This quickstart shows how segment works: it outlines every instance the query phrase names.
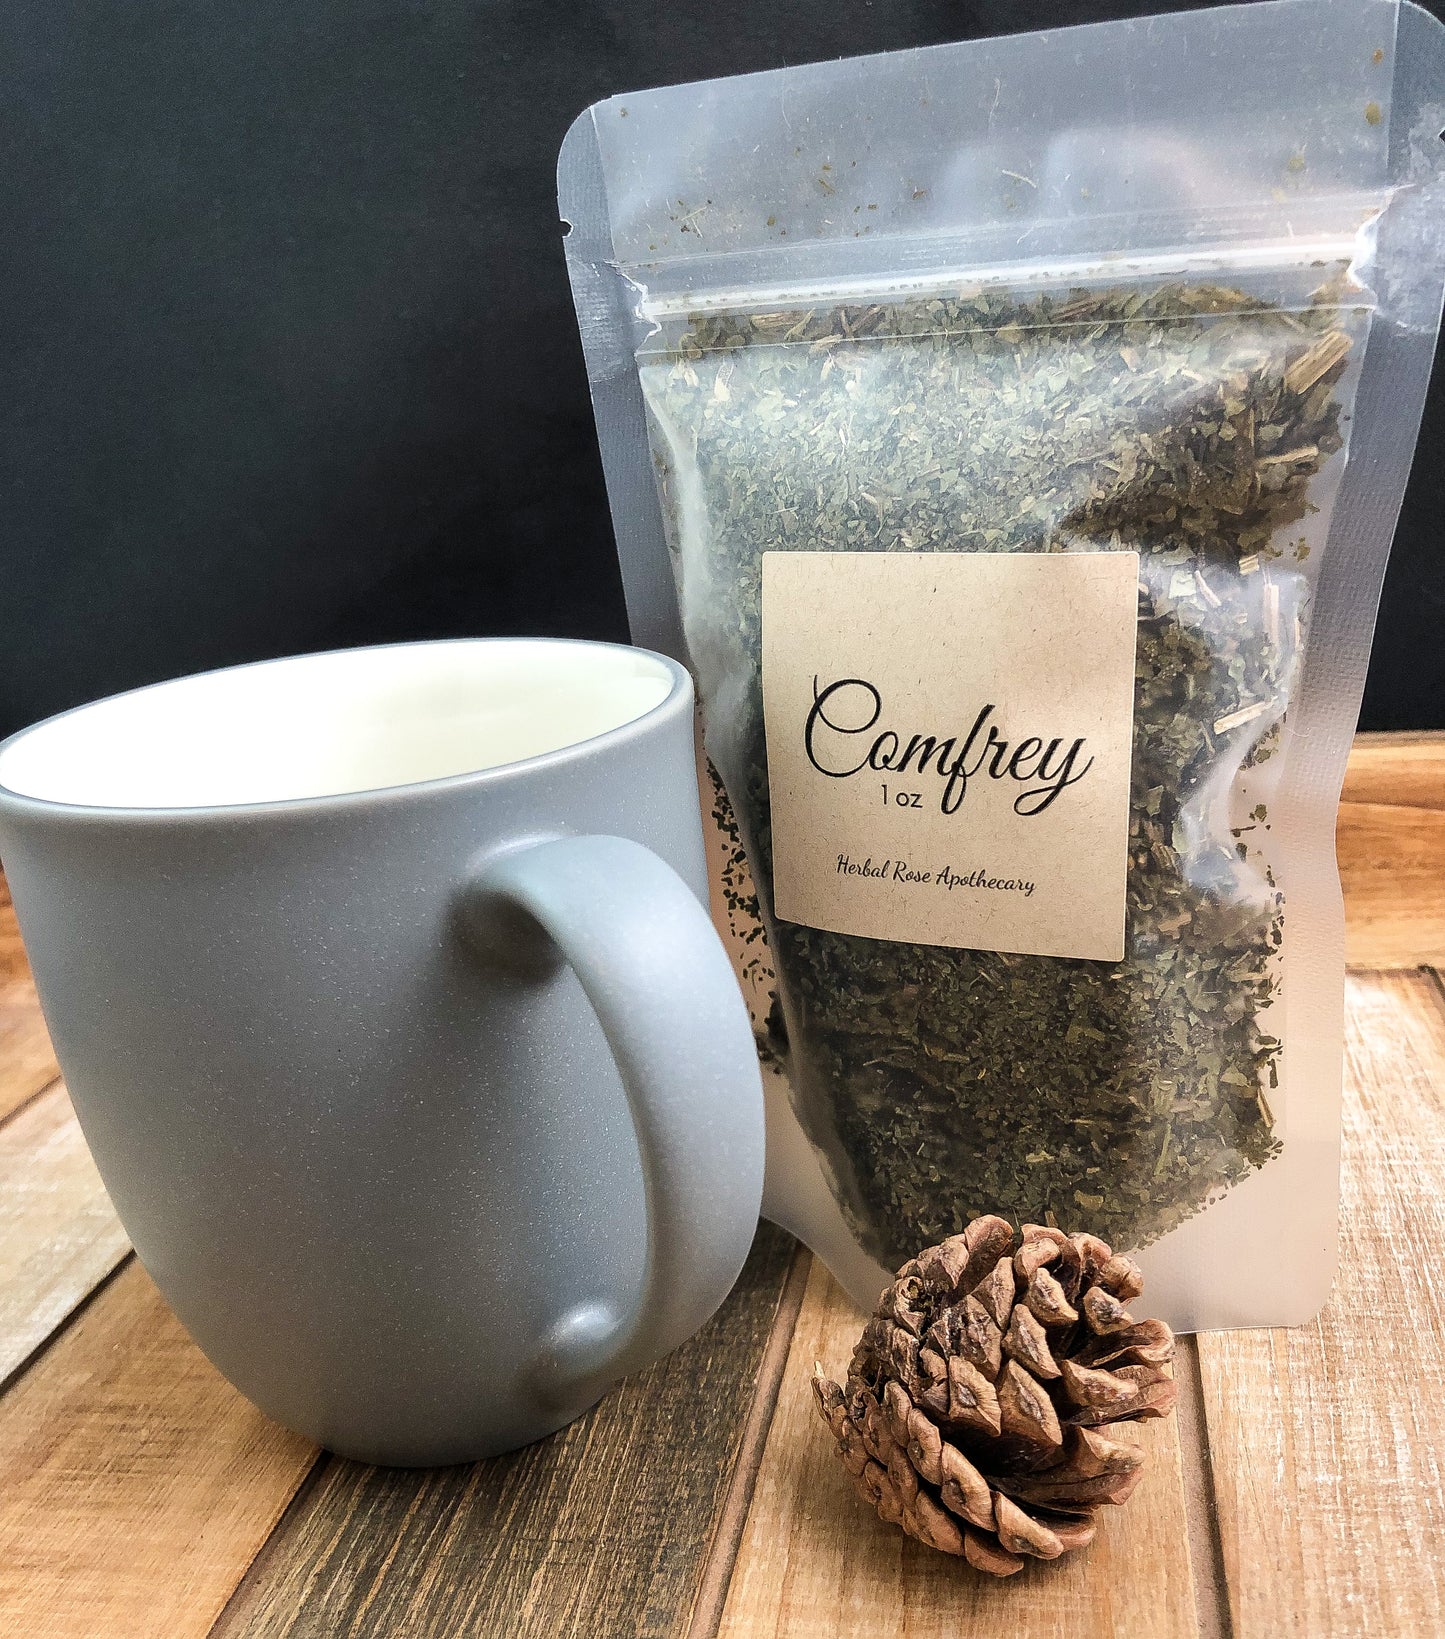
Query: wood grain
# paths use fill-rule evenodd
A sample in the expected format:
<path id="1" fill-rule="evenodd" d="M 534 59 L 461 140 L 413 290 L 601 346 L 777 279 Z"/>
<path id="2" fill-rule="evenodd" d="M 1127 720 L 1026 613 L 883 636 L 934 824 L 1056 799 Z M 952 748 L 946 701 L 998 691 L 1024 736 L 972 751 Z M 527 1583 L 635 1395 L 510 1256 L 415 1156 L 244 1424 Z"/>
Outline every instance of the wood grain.
<path id="1" fill-rule="evenodd" d="M 8 886 L 0 872 L 0 1121 L 57 1078 L 59 1074 L 22 945 Z"/>
<path id="2" fill-rule="evenodd" d="M 57 1079 L 59 1072 L 33 985 L 27 977 L 0 983 L 0 1122 Z"/>
<path id="3" fill-rule="evenodd" d="M 1445 1006 L 1436 976 L 1420 974 L 1351 975 L 1348 986 L 1341 1263 L 1333 1297 L 1316 1324 L 1291 1330 L 1201 1334 L 1198 1351 L 1235 1639 L 1387 1635 L 1395 1639 L 1426 1639 L 1441 1633 L 1445 1599 L 1445 1402 L 1445 1268 L 1437 1250 L 1445 1243 Z"/>
<path id="4" fill-rule="evenodd" d="M 65 1088 L 59 1082 L 0 1125 L 0 1384 L 4 1383 L 126 1255 L 128 1243 L 83 1140 Z"/>
<path id="5" fill-rule="evenodd" d="M 477 1465 L 430 1471 L 383 1471 L 331 1459 L 289 1513 L 217 1628 L 218 1636 L 312 1636 L 339 1639 L 406 1634 L 411 1639 L 461 1634 L 636 1639 L 684 1634 L 725 1497 L 763 1353 L 795 1249 L 789 1236 L 762 1224 L 740 1284 L 710 1325 L 666 1360 L 622 1385 L 579 1421 L 534 1447 Z"/>
<path id="6" fill-rule="evenodd" d="M 0 870 L 0 985 L 17 977 L 29 977 L 29 968 L 24 953 L 8 882 L 2 870 Z"/>
<path id="7" fill-rule="evenodd" d="M 687 1639 L 715 1639 L 751 1505 L 765 1447 L 775 1413 L 792 1338 L 814 1260 L 808 1248 L 797 1247 L 760 1360 L 756 1380 L 728 1486 L 712 1532 L 687 1630 Z"/>
<path id="8" fill-rule="evenodd" d="M 184 1334 L 141 1267 L 133 1261 L 114 1278 L 0 1399 L 0 1635 L 21 1639 L 184 1639 L 204 1635 L 315 1458 L 312 1446 L 270 1423 L 225 1383 Z"/>
<path id="9" fill-rule="evenodd" d="M 1341 802 L 1418 807 L 1445 811 L 1445 731 L 1418 733 L 1368 733 L 1355 736 L 1343 788 Z"/>
<path id="10" fill-rule="evenodd" d="M 815 1359 L 840 1380 L 864 1320 L 820 1263 L 813 1264 L 720 1633 L 722 1639 L 980 1639 L 1126 1639 L 1196 1639 L 1196 1618 L 1177 1431 L 1172 1420 L 1139 1425 L 1128 1433 L 1150 1451 L 1150 1467 L 1129 1508 L 1101 1510 L 1102 1530 L 1089 1552 L 1031 1566 L 1004 1583 L 985 1577 L 958 1561 L 927 1549 L 880 1521 L 855 1494 L 815 1411 L 810 1384 Z"/>
<path id="11" fill-rule="evenodd" d="M 1445 738 L 1445 734 L 1357 736 L 1346 773 L 1336 833 L 1337 853 L 1345 901 L 1347 959 L 1353 966 L 1410 967 L 1426 963 L 1445 964 Z"/>
<path id="12" fill-rule="evenodd" d="M 1445 810 L 1380 804 L 1342 804 L 1337 823 L 1337 849 L 1346 915 L 1346 957 L 1353 967 L 1412 967 L 1424 964 L 1445 965 Z"/>

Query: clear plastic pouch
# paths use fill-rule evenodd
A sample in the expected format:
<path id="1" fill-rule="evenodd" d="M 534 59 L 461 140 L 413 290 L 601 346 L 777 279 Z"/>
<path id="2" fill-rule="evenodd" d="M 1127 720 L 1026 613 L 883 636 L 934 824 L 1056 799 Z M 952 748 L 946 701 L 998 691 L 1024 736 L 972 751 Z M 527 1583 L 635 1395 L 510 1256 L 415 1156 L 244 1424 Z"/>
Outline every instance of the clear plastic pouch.
<path id="1" fill-rule="evenodd" d="M 1390 0 L 1272 0 L 1268 3 L 832 63 L 609 99 L 581 116 L 562 149 L 560 199 L 635 640 L 684 656 L 697 676 L 718 819 L 719 905 L 775 1071 L 766 1210 L 813 1245 L 860 1300 L 872 1301 L 885 1270 L 982 1211 L 1094 1233 L 1142 1255 L 1159 1309 L 1178 1327 L 1299 1322 L 1322 1302 L 1334 1267 L 1343 935 L 1331 833 L 1388 545 L 1408 470 L 1440 318 L 1445 30 L 1422 9 Z M 1109 552 L 1138 558 L 1089 618 L 1068 619 Z M 949 569 L 922 585 L 897 554 L 1038 560 Z M 1064 747 L 1076 738 L 1091 784 L 1070 792 Z M 1106 627 L 1133 633 L 1121 689 Z M 998 796 L 1010 773 L 1029 788 L 1012 810 Z"/>

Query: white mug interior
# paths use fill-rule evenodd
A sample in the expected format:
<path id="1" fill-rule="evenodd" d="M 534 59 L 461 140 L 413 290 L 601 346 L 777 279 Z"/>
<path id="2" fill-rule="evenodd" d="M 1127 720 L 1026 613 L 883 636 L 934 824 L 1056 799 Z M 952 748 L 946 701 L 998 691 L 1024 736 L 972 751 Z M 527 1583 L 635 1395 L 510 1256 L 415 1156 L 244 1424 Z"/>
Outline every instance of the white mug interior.
<path id="1" fill-rule="evenodd" d="M 0 751 L 0 785 L 29 798 L 80 806 L 164 809 L 244 805 L 319 798 L 413 784 L 490 769 L 575 745 L 633 722 L 661 704 L 676 686 L 676 674 L 656 656 L 626 647 L 542 639 L 477 639 L 416 643 L 291 657 L 163 682 L 83 706 L 20 733 Z"/>

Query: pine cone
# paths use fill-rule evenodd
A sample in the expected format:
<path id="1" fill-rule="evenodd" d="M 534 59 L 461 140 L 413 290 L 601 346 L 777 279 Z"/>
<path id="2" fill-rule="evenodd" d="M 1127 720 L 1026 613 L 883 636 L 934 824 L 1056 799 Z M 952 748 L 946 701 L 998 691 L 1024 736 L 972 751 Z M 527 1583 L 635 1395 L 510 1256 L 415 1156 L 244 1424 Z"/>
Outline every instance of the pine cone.
<path id="1" fill-rule="evenodd" d="M 1135 1320 L 1124 1306 L 1143 1290 L 1139 1268 L 1095 1236 L 1025 1224 L 1020 1245 L 1006 1220 L 988 1215 L 904 1265 L 882 1296 L 854 1352 L 845 1391 L 817 1370 L 813 1385 L 820 1409 L 860 1493 L 889 1521 L 925 1543 L 999 1577 L 1019 1571 L 1026 1556 L 1051 1559 L 1093 1540 L 1097 1505 L 1124 1503 L 1141 1476 L 1144 1453 L 1095 1431 L 1102 1425 L 1166 1415 L 1174 1405 L 1173 1333 L 1163 1320 Z"/>

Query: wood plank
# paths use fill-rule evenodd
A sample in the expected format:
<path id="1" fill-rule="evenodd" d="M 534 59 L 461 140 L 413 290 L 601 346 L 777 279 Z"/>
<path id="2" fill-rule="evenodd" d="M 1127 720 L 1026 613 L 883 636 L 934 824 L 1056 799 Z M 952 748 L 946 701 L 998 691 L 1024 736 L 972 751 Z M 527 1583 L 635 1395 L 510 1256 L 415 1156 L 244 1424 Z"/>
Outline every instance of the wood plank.
<path id="1" fill-rule="evenodd" d="M 133 1261 L 89 1304 L 0 1400 L 0 1635 L 53 1639 L 190 1639 L 206 1631 L 315 1459 L 312 1446 L 266 1420 L 229 1387 L 187 1338 L 141 1267 Z"/>
<path id="2" fill-rule="evenodd" d="M 8 882 L 2 869 L 0 871 L 0 984 L 19 976 L 28 976 L 29 968 L 25 958 Z"/>
<path id="3" fill-rule="evenodd" d="M 794 1332 L 814 1259 L 807 1247 L 797 1247 L 759 1363 L 757 1377 L 732 1474 L 711 1539 L 687 1629 L 687 1639 L 715 1639 L 737 1559 L 780 1389 Z"/>
<path id="4" fill-rule="evenodd" d="M 1355 966 L 1402 967 L 1445 962 L 1445 760 L 1445 733 L 1423 734 L 1371 734 L 1356 736 L 1345 778 L 1336 835 L 1341 880 L 1345 898 L 1347 960 Z"/>
<path id="5" fill-rule="evenodd" d="M 4 1383 L 126 1255 L 129 1244 L 86 1147 L 64 1086 L 58 1083 L 0 1126 L 0 1384 Z"/>
<path id="6" fill-rule="evenodd" d="M 1342 802 L 1409 806 L 1445 811 L 1445 731 L 1418 733 L 1368 733 L 1355 736 L 1342 791 Z"/>
<path id="7" fill-rule="evenodd" d="M 851 1488 L 814 1406 L 810 1383 L 815 1359 L 840 1380 L 864 1320 L 819 1262 L 813 1265 L 720 1631 L 722 1639 L 991 1639 L 1005 1632 L 1012 1639 L 1169 1639 L 1197 1634 L 1178 1432 L 1173 1420 L 1137 1425 L 1128 1435 L 1150 1451 L 1150 1468 L 1128 1507 L 1101 1510 L 1101 1532 L 1089 1551 L 1030 1566 L 1004 1583 L 982 1575 L 961 1562 L 925 1548 L 878 1520 Z"/>
<path id="8" fill-rule="evenodd" d="M 1366 967 L 1412 967 L 1423 964 L 1445 964 L 1445 809 L 1348 802 L 1340 808 L 1337 824 L 1337 849 L 1346 915 L 1346 957 L 1350 965 Z"/>
<path id="9" fill-rule="evenodd" d="M 1289 1330 L 1202 1334 L 1198 1348 L 1225 1566 L 1236 1639 L 1328 1634 L 1334 1639 L 1381 1635 L 1409 1639 L 1438 1635 L 1445 1602 L 1445 1404 L 1445 1276 L 1438 1250 L 1445 1242 L 1445 1007 L 1433 975 L 1351 975 L 1348 986 L 1341 1266 L 1333 1297 L 1316 1324 Z"/>
<path id="10" fill-rule="evenodd" d="M 23 949 L 7 883 L 0 872 L 0 1121 L 58 1077 L 59 1073 Z"/>
<path id="11" fill-rule="evenodd" d="M 764 1223 L 738 1287 L 711 1324 L 669 1358 L 620 1386 L 577 1423 L 535 1446 L 479 1465 L 430 1471 L 383 1471 L 331 1458 L 286 1518 L 217 1627 L 223 1636 L 452 1636 L 465 1633 L 631 1639 L 684 1634 L 725 1500 L 758 1371 L 795 1248 L 789 1236 Z"/>
<path id="12" fill-rule="evenodd" d="M 57 1079 L 59 1071 L 32 981 L 25 975 L 0 983 L 0 1122 Z"/>
<path id="13" fill-rule="evenodd" d="M 1218 1529 L 1197 1349 L 1197 1334 L 1177 1338 L 1176 1372 L 1180 1385 L 1176 1414 L 1199 1639 L 1232 1639 L 1222 1544 Z"/>

